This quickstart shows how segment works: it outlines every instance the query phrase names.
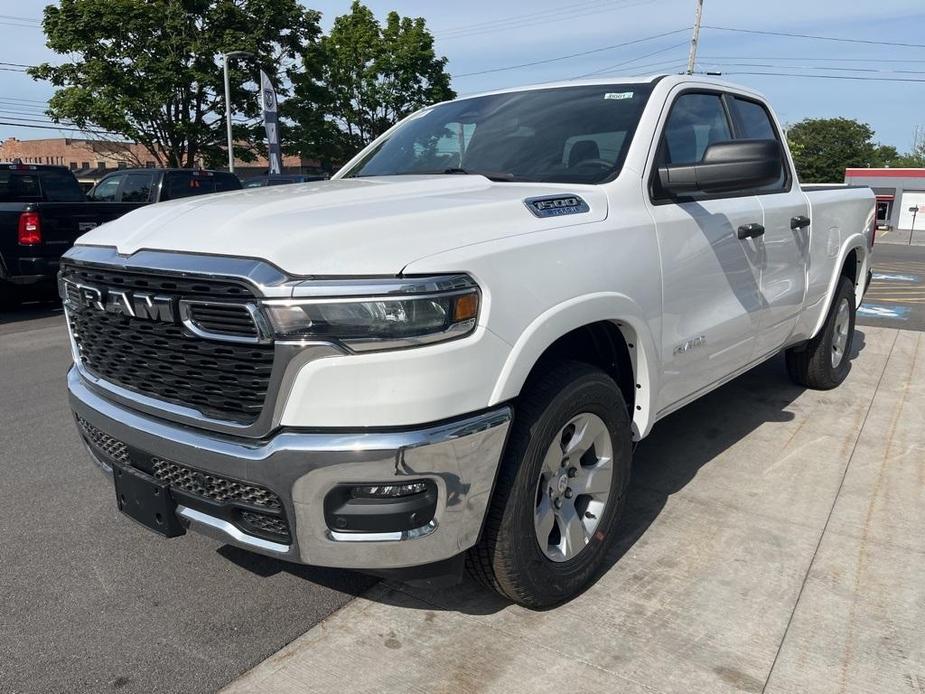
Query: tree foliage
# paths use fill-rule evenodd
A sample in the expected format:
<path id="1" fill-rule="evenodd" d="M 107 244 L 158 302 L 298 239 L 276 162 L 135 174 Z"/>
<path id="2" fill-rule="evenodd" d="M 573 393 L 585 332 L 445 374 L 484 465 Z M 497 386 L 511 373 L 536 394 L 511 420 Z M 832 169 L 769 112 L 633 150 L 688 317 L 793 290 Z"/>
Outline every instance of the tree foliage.
<path id="1" fill-rule="evenodd" d="M 845 118 L 828 118 L 824 119 L 806 119 L 790 127 L 787 133 L 788 142 L 801 180 L 808 183 L 826 183 L 843 181 L 846 167 L 860 167 L 906 166 L 912 155 L 900 155 L 895 147 L 874 143 L 874 132 L 868 124 Z"/>
<path id="2" fill-rule="evenodd" d="M 304 55 L 305 70 L 293 75 L 293 96 L 284 107 L 284 114 L 296 123 L 289 132 L 291 149 L 329 161 L 343 161 L 384 132 L 400 119 L 426 105 L 455 97 L 446 68 L 447 58 L 436 56 L 433 37 L 422 18 L 401 17 L 395 12 L 389 13 L 384 24 L 380 24 L 370 9 L 354 0 L 350 13 L 336 18 L 330 32 L 315 46 L 309 46 Z"/>
<path id="3" fill-rule="evenodd" d="M 60 65 L 43 64 L 29 71 L 34 78 L 48 80 L 58 89 L 50 101 L 48 113 L 53 120 L 71 120 L 81 128 L 106 130 L 142 144 L 160 165 L 192 167 L 201 159 L 209 166 L 225 160 L 224 100 L 221 52 L 246 50 L 253 57 L 241 56 L 232 60 L 232 111 L 252 119 L 260 114 L 254 79 L 260 66 L 273 76 L 281 64 L 292 66 L 319 40 L 319 13 L 303 8 L 296 0 L 63 0 L 44 9 L 43 26 L 49 47 L 62 57 Z M 256 138 L 257 124 L 235 126 L 235 141 L 252 141 Z M 253 155 L 244 149 L 235 153 L 246 160 Z"/>

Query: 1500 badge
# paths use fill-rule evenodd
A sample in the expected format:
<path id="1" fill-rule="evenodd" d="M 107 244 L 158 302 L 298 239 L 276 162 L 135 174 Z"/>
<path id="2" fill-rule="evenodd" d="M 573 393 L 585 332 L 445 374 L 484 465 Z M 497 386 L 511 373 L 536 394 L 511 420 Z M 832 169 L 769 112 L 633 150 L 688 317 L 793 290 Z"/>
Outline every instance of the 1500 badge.
<path id="1" fill-rule="evenodd" d="M 590 211 L 588 204 L 578 195 L 557 195 L 528 198 L 524 202 L 528 209 L 536 216 L 542 218 L 560 216 L 573 214 L 586 213 Z"/>

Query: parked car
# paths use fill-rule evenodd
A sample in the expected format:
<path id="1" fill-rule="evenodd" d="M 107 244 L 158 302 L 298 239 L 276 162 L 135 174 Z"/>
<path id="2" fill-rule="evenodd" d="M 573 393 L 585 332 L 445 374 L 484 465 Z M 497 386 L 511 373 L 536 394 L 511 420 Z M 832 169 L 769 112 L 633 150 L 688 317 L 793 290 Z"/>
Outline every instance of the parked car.
<path id="1" fill-rule="evenodd" d="M 22 299 L 55 295 L 55 281 L 59 259 L 78 236 L 92 228 L 121 215 L 124 211 L 89 204 L 76 179 L 67 167 L 12 163 L 0 164 L 0 306 L 10 309 Z"/>
<path id="2" fill-rule="evenodd" d="M 843 383 L 851 366 L 855 318 L 870 277 L 874 196 L 869 188 L 801 188 L 780 124 L 761 95 L 749 89 L 697 76 L 665 76 L 533 87 L 459 99 L 422 110 L 375 141 L 327 182 L 290 191 L 255 191 L 143 209 L 89 233 L 67 255 L 60 280 L 77 359 L 66 380 L 80 433 L 99 466 L 114 477 L 118 508 L 136 521 L 167 537 L 199 530 L 230 544 L 289 561 L 378 572 L 456 573 L 465 564 L 478 579 L 511 600 L 533 608 L 553 606 L 578 594 L 599 574 L 620 534 L 618 519 L 626 504 L 633 448 L 661 418 L 784 350 L 791 379 L 808 388 L 829 389 Z"/>
<path id="3" fill-rule="evenodd" d="M 325 175 L 303 175 L 265 175 L 246 179 L 243 183 L 243 188 L 253 188 L 309 182 L 327 180 L 329 177 Z"/>
<path id="4" fill-rule="evenodd" d="M 138 168 L 117 170 L 101 178 L 87 195 L 89 200 L 96 202 L 118 202 L 135 207 L 125 207 L 126 211 L 147 204 L 219 192 L 223 192 L 242 189 L 241 182 L 234 174 L 200 169 L 170 169 Z"/>
<path id="5" fill-rule="evenodd" d="M 239 181 L 233 174 L 200 170 L 172 169 L 122 169 L 103 177 L 88 194 L 84 193 L 71 171 L 64 167 L 0 163 L 0 304 L 7 308 L 15 306 L 21 299 L 46 295 L 55 296 L 55 280 L 60 257 L 81 234 L 137 208 L 156 202 L 242 188 Z"/>

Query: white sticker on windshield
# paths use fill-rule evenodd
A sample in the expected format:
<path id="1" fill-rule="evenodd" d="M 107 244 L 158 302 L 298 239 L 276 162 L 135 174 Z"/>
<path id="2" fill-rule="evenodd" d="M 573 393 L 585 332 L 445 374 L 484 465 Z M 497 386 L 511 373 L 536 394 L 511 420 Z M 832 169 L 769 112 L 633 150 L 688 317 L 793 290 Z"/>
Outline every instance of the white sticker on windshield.
<path id="1" fill-rule="evenodd" d="M 630 99 L 634 97 L 634 92 L 630 91 L 631 92 L 613 92 L 605 93 L 604 98 L 610 100 L 621 100 Z"/>

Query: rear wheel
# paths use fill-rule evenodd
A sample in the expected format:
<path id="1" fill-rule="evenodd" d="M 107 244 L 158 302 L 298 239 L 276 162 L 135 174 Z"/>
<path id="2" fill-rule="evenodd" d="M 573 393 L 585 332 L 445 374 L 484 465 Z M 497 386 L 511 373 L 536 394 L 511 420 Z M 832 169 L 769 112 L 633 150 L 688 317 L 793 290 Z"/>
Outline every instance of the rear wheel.
<path id="1" fill-rule="evenodd" d="M 854 285 L 848 277 L 842 277 L 839 282 L 834 300 L 822 329 L 817 336 L 801 347 L 792 348 L 786 352 L 786 361 L 789 374 L 796 383 L 810 388 L 824 390 L 835 388 L 843 382 L 850 370 L 850 356 L 853 345 L 856 309 Z"/>
<path id="2" fill-rule="evenodd" d="M 550 607 L 572 598 L 589 586 L 603 567 L 624 502 L 631 464 L 631 432 L 625 403 L 615 382 L 606 373 L 585 364 L 570 362 L 554 366 L 526 386 L 520 398 L 511 435 L 502 463 L 481 543 L 470 551 L 466 564 L 477 579 L 513 601 L 531 608 Z"/>
<path id="3" fill-rule="evenodd" d="M 21 294 L 18 286 L 10 283 L 0 282 L 0 311 L 12 311 L 19 307 L 21 300 Z"/>

